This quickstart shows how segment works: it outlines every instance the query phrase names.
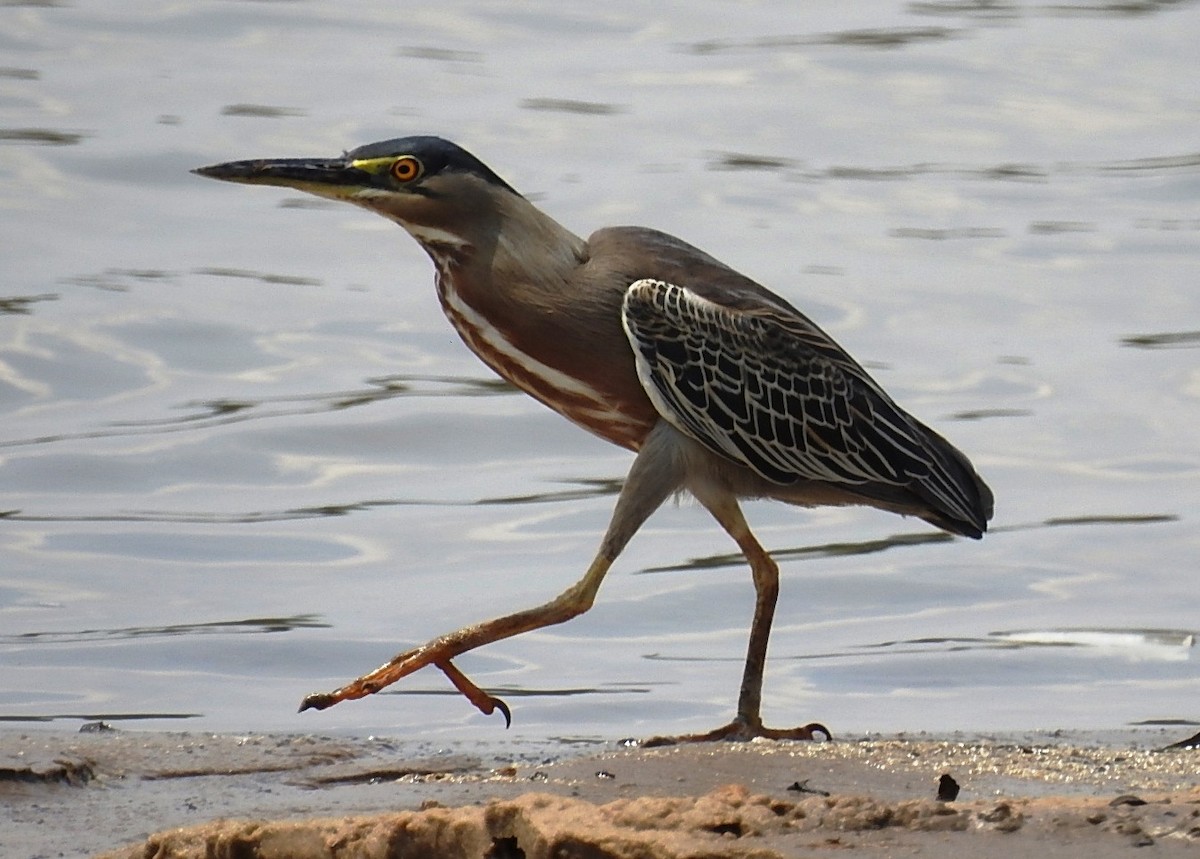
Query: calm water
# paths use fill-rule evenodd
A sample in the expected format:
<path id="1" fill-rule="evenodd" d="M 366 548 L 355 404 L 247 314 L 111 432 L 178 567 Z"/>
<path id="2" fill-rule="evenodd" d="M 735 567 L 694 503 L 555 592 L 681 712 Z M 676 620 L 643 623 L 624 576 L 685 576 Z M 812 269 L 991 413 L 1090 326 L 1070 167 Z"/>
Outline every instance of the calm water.
<path id="1" fill-rule="evenodd" d="M 404 647 L 477 619 L 538 603 L 575 581 L 593 552 L 630 458 L 494 381 L 440 318 L 427 259 L 401 231 L 378 218 L 276 189 L 238 188 L 189 176 L 189 167 L 235 158 L 334 154 L 364 142 L 425 131 L 458 139 L 577 233 L 609 223 L 643 223 L 676 232 L 776 289 L 828 328 L 900 401 L 968 452 L 997 493 L 995 529 L 982 543 L 944 539 L 926 525 L 876 512 L 748 505 L 750 521 L 783 563 L 783 591 L 767 679 L 765 715 L 777 725 L 821 719 L 837 732 L 1082 727 L 1200 718 L 1196 586 L 1200 508 L 1200 96 L 1197 91 L 1200 6 L 1194 3 L 1103 4 L 815 3 L 443 3 L 61 2 L 0 3 L 0 716 L 24 729 L 34 720 L 222 730 L 368 731 L 454 738 L 503 736 L 427 670 L 373 699 L 297 716 L 301 695 L 339 684 Z M 618 736 L 710 727 L 731 714 L 753 597 L 748 574 L 707 514 L 687 504 L 657 513 L 613 571 L 593 612 L 568 625 L 494 646 L 459 661 L 477 681 L 510 699 L 521 736 Z"/>

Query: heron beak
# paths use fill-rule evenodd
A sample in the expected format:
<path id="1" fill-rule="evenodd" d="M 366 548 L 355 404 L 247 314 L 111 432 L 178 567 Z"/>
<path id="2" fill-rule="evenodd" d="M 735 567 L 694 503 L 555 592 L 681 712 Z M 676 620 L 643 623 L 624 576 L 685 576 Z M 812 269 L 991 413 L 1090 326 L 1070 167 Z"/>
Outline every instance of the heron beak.
<path id="1" fill-rule="evenodd" d="M 372 185 L 372 174 L 344 159 L 299 158 L 295 159 L 267 159 L 236 161 L 192 169 L 191 173 L 210 178 L 237 183 L 288 187 L 323 197 L 346 200 Z"/>

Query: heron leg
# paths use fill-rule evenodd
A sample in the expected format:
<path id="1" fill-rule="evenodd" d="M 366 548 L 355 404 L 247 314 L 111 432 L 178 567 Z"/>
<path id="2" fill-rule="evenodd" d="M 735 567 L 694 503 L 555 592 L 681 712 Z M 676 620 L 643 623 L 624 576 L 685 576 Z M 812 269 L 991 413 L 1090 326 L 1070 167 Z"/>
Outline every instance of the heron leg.
<path id="1" fill-rule="evenodd" d="M 749 563 L 756 591 L 755 606 L 740 689 L 736 716 L 731 723 L 705 733 L 675 737 L 655 737 L 643 742 L 644 746 L 668 745 L 677 742 L 695 742 L 725 740 L 747 740 L 755 738 L 814 740 L 819 733 L 827 740 L 832 739 L 829 730 L 819 723 L 811 723 L 797 728 L 775 729 L 763 726 L 761 715 L 762 686 L 768 646 L 779 590 L 779 568 L 751 531 L 734 496 L 727 492 L 704 487 L 693 488 L 693 493 L 737 544 Z"/>
<path id="2" fill-rule="evenodd" d="M 397 655 L 388 662 L 331 692 L 310 694 L 301 702 L 300 710 L 328 708 L 342 701 L 361 698 L 375 693 L 422 668 L 432 664 L 439 667 L 462 693 L 482 712 L 489 714 L 495 709 L 508 710 L 499 700 L 483 692 L 450 663 L 453 658 L 481 646 L 539 628 L 564 622 L 588 610 L 613 559 L 602 552 L 595 559 L 582 579 L 552 600 L 540 606 L 462 628 Z"/>
<path id="3" fill-rule="evenodd" d="M 486 715 L 498 709 L 509 719 L 508 709 L 503 702 L 480 689 L 452 664 L 451 660 L 473 649 L 527 632 L 570 620 L 590 608 L 610 566 L 644 522 L 681 483 L 681 466 L 672 449 L 678 436 L 666 424 L 660 423 L 648 436 L 633 464 L 620 493 L 609 525 L 596 556 L 581 579 L 555 598 L 542 605 L 462 628 L 397 655 L 387 663 L 331 692 L 310 694 L 301 702 L 300 710 L 328 708 L 342 701 L 366 697 L 429 665 L 437 666 L 467 698 Z"/>

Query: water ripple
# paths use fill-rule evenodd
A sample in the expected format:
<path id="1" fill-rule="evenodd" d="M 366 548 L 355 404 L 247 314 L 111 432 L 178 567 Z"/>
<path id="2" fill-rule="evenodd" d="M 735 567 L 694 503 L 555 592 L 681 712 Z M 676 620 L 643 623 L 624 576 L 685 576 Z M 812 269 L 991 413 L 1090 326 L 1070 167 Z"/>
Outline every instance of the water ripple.
<path id="1" fill-rule="evenodd" d="M 896 548 L 952 542 L 958 538 L 945 532 L 909 532 L 871 540 L 830 543 L 772 550 L 771 555 L 777 562 L 823 558 L 868 555 Z M 1101 525 L 1156 524 L 1178 521 L 1179 517 L 1173 514 L 1118 514 L 1049 518 L 1039 523 L 991 527 L 989 534 L 1009 533 L 1064 526 Z M 645 568 L 635 574 L 645 574 L 689 571 L 744 566 L 745 558 L 739 553 L 724 553 L 695 558 L 682 563 Z"/>
<path id="2" fill-rule="evenodd" d="M 233 424 L 251 420 L 277 419 L 335 411 L 402 397 L 494 396 L 516 393 L 515 389 L 500 379 L 427 375 L 391 375 L 366 380 L 367 387 L 361 389 L 266 397 L 253 400 L 232 397 L 188 402 L 183 406 L 190 411 L 182 416 L 110 423 L 110 428 L 5 440 L 0 440 L 0 448 L 50 444 L 68 441 L 178 432 Z"/>
<path id="3" fill-rule="evenodd" d="M 0 644 L 15 645 L 78 643 L 217 634 L 251 634 L 285 632 L 297 629 L 328 628 L 332 625 L 320 620 L 317 614 L 304 614 L 284 617 L 247 618 L 235 620 L 153 626 L 87 629 L 67 631 L 37 631 L 18 634 L 0 635 Z"/>

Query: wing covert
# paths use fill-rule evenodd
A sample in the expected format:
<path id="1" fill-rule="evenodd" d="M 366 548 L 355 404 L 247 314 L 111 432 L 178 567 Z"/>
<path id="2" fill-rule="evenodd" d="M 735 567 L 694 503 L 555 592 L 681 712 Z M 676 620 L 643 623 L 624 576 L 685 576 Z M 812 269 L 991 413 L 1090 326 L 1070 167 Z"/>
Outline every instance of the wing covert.
<path id="1" fill-rule="evenodd" d="M 628 287 L 623 304 L 623 324 L 635 354 L 639 378 L 662 418 L 715 452 L 749 468 L 767 480 L 782 485 L 812 480 L 852 487 L 883 483 L 899 487 L 922 486 L 955 513 L 971 520 L 972 503 L 930 447 L 926 429 L 900 409 L 844 351 L 808 319 L 767 304 L 742 310 L 715 303 L 684 287 L 656 280 L 640 280 Z"/>

